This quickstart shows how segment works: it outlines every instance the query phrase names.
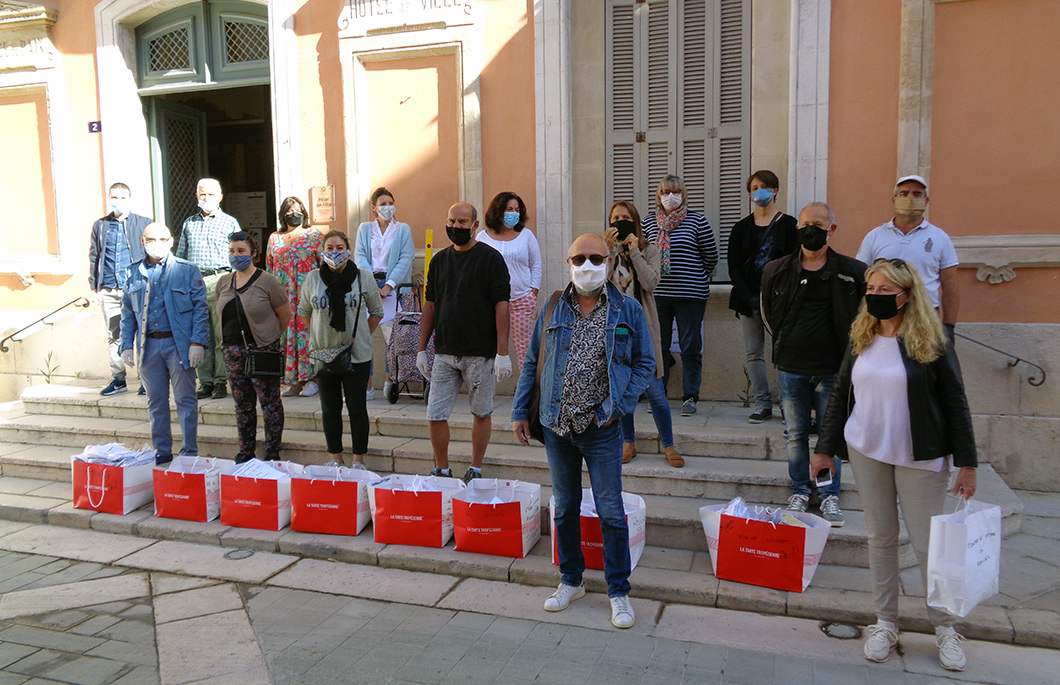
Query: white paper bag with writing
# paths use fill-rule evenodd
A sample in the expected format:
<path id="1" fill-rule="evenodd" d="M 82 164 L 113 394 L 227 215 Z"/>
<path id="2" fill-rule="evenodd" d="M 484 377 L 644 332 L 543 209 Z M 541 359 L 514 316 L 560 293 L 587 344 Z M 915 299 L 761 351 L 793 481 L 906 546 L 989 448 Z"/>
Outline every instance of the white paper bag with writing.
<path id="1" fill-rule="evenodd" d="M 1001 547 L 1001 507 L 968 499 L 959 504 L 955 513 L 932 516 L 927 571 L 927 605 L 964 618 L 978 604 L 998 592 L 999 567 Z"/>

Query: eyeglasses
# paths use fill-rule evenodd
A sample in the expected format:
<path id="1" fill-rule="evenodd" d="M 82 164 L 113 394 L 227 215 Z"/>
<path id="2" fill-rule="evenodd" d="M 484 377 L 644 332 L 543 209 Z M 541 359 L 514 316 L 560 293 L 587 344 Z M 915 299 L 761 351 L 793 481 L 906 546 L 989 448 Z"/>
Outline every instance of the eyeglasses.
<path id="1" fill-rule="evenodd" d="M 570 256 L 569 259 L 572 264 L 579 267 L 583 265 L 587 259 L 595 266 L 599 266 L 607 259 L 606 255 L 593 254 L 591 255 L 583 255 L 579 254 Z"/>
<path id="2" fill-rule="evenodd" d="M 904 260 L 895 258 L 894 259 L 878 258 L 873 261 L 873 265 L 884 263 L 888 263 L 898 268 L 904 268 L 908 269 L 907 263 Z"/>
<path id="3" fill-rule="evenodd" d="M 242 231 L 234 232 L 229 235 L 229 241 L 247 241 L 249 237 L 249 233 Z"/>

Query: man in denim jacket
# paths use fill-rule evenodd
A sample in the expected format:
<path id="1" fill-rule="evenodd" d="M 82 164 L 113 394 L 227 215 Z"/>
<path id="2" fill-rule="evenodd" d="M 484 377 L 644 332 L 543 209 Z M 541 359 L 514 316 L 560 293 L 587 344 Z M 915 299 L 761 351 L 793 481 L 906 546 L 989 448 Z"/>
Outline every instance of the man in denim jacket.
<path id="1" fill-rule="evenodd" d="M 128 366 L 134 366 L 134 348 L 139 359 L 141 379 L 146 391 L 156 464 L 172 461 L 172 437 L 170 425 L 169 388 L 171 384 L 181 427 L 182 443 L 181 455 L 197 455 L 197 403 L 195 383 L 195 367 L 203 360 L 209 339 L 208 312 L 205 287 L 199 269 L 192 263 L 170 254 L 172 239 L 169 228 L 158 222 L 145 227 L 142 240 L 147 257 L 130 267 L 130 275 L 123 292 L 121 328 L 121 357 Z"/>
<path id="2" fill-rule="evenodd" d="M 544 602 L 545 611 L 560 611 L 585 593 L 581 583 L 585 565 L 580 539 L 581 463 L 587 463 L 595 504 L 602 527 L 605 574 L 612 611 L 611 623 L 620 629 L 633 626 L 635 618 L 629 599 L 631 566 L 627 526 L 622 499 L 621 469 L 622 445 L 619 418 L 635 411 L 637 401 L 654 375 L 654 355 L 647 323 L 640 304 L 607 281 L 608 247 L 599 235 L 585 234 L 571 244 L 568 261 L 572 282 L 556 302 L 549 321 L 545 321 L 549 306 L 538 317 L 518 383 L 512 409 L 513 433 L 524 446 L 529 439 L 528 405 L 540 358 L 542 365 L 539 412 L 556 504 L 554 513 L 559 563 L 562 579 L 558 589 Z"/>

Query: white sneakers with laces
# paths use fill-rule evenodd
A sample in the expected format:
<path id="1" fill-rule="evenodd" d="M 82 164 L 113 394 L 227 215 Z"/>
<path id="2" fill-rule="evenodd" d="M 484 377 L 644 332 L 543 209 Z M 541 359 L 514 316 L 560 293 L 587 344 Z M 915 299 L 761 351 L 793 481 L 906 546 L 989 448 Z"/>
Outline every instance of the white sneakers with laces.
<path id="1" fill-rule="evenodd" d="M 941 627 L 936 627 L 936 642 L 939 652 L 938 656 L 940 664 L 947 670 L 954 671 L 964 671 L 966 664 L 966 658 L 961 643 L 966 639 L 951 627 Z"/>
<path id="2" fill-rule="evenodd" d="M 635 622 L 635 615 L 628 596 L 610 597 L 610 601 L 612 612 L 611 622 L 616 628 L 625 629 L 632 627 Z"/>
<path id="3" fill-rule="evenodd" d="M 896 624 L 880 620 L 875 624 L 867 627 L 865 631 L 867 636 L 863 649 L 864 655 L 867 660 L 879 663 L 885 662 L 898 644 L 898 633 Z"/>
<path id="4" fill-rule="evenodd" d="M 554 612 L 563 610 L 567 608 L 571 602 L 584 596 L 585 592 L 583 585 L 576 587 L 560 583 L 557 590 L 544 602 L 544 610 Z"/>
<path id="5" fill-rule="evenodd" d="M 804 512 L 807 510 L 809 502 L 809 496 L 802 494 L 795 493 L 790 496 L 787 505 L 787 511 Z"/>

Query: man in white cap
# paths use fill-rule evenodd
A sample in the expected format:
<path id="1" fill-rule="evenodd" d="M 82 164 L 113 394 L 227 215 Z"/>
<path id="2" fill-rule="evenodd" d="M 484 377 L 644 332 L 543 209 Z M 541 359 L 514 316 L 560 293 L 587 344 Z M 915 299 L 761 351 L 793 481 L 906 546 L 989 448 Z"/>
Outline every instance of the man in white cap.
<path id="1" fill-rule="evenodd" d="M 953 243 L 945 232 L 924 218 L 929 199 L 927 181 L 920 175 L 907 175 L 898 179 L 893 193 L 894 218 L 869 232 L 864 239 L 856 256 L 858 260 L 870 265 L 878 259 L 900 259 L 915 266 L 925 285 L 934 306 L 941 311 L 942 320 L 951 339 L 958 316 L 960 297 L 957 281 L 957 266 L 959 262 Z"/>

